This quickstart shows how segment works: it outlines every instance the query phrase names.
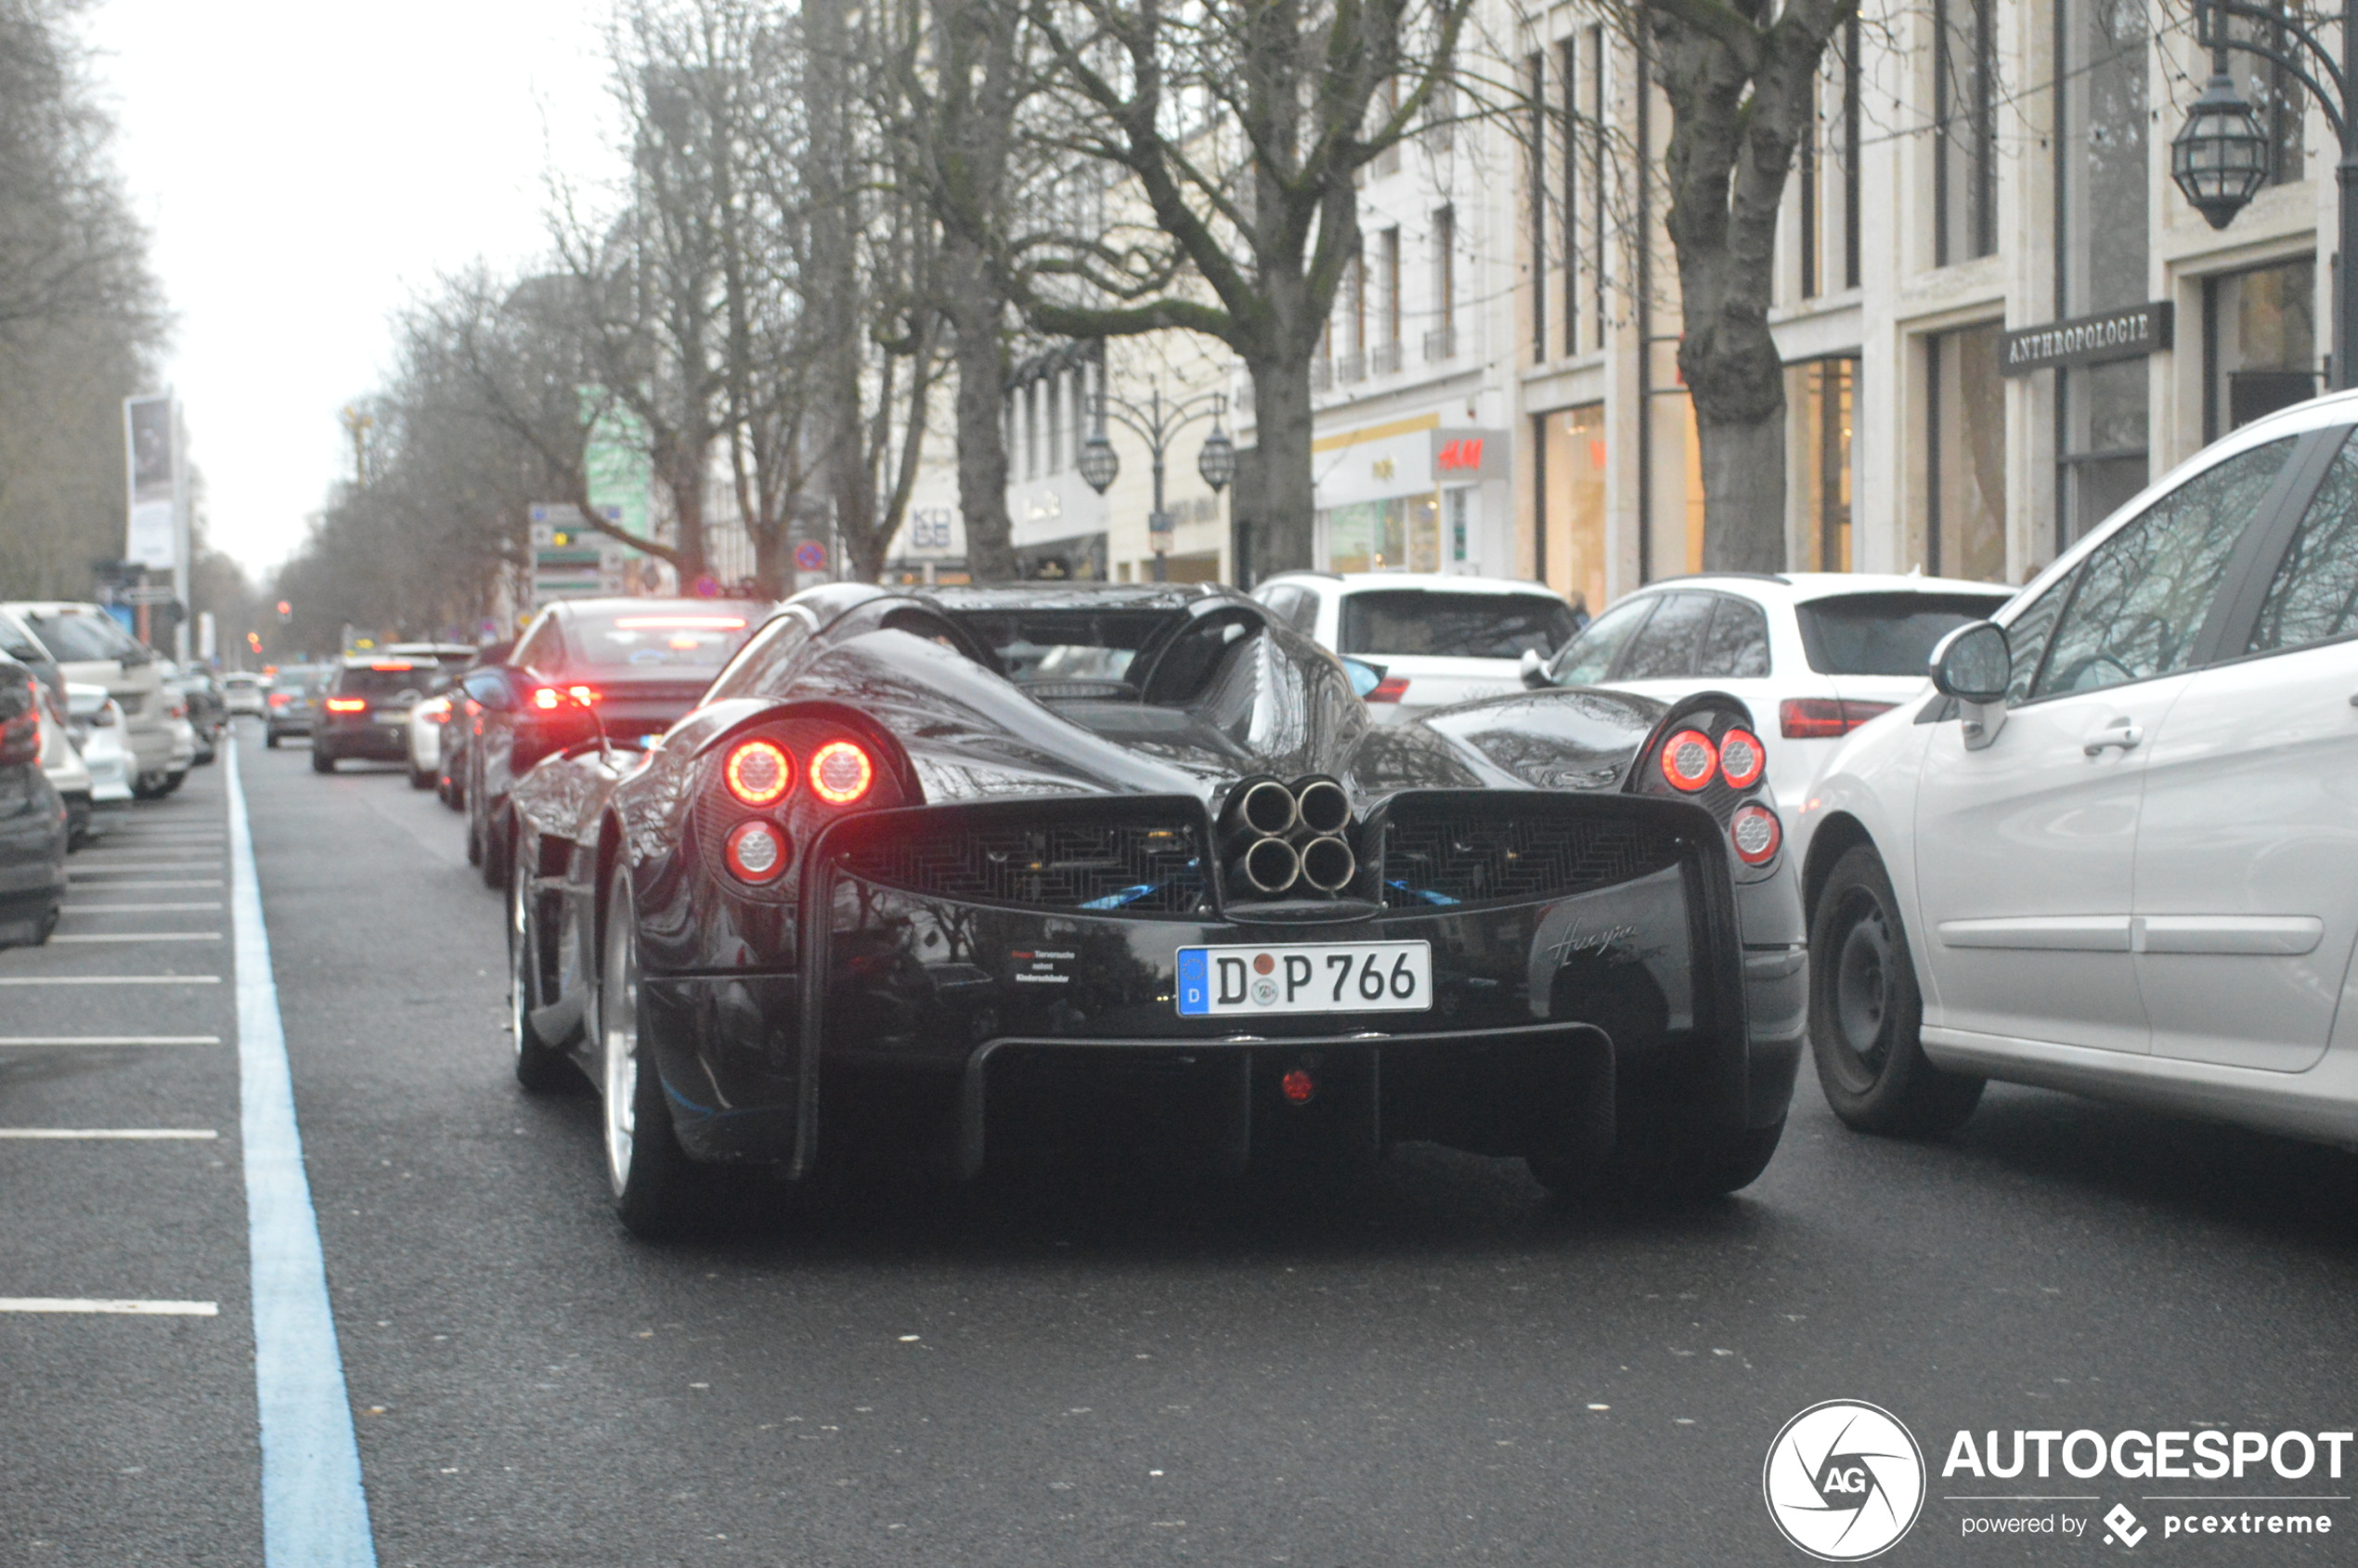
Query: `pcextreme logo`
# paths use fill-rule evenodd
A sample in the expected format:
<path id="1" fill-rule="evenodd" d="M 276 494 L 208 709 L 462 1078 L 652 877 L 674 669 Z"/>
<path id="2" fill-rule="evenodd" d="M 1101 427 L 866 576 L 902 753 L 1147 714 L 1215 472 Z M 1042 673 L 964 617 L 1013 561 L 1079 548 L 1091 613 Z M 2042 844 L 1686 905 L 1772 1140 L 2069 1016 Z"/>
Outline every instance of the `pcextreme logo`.
<path id="1" fill-rule="evenodd" d="M 1813 1406 L 1789 1419 L 1770 1445 L 1763 1471 L 1763 1494 L 1773 1523 L 1794 1547 L 1821 1562 L 1856 1562 L 1878 1556 L 1903 1538 L 1915 1523 L 1924 1499 L 1926 1470 L 1921 1450 L 1908 1429 L 1886 1410 L 1859 1401 L 1833 1400 Z"/>

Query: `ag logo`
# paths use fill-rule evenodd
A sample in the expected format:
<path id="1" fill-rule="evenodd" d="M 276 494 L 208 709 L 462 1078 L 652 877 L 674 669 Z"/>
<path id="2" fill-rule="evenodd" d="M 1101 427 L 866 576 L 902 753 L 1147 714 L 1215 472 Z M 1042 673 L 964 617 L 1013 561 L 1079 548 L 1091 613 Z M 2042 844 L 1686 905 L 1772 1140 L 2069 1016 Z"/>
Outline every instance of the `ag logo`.
<path id="1" fill-rule="evenodd" d="M 1855 1562 L 1877 1556 L 1906 1536 L 1919 1515 L 1925 1490 L 1925 1465 L 1913 1437 L 1897 1419 L 1872 1404 L 1836 1400 L 1814 1406 L 1789 1420 L 1771 1445 L 1763 1472 L 1764 1494 L 1772 1520 L 1790 1542 L 1812 1557 L 1830 1562 Z"/>

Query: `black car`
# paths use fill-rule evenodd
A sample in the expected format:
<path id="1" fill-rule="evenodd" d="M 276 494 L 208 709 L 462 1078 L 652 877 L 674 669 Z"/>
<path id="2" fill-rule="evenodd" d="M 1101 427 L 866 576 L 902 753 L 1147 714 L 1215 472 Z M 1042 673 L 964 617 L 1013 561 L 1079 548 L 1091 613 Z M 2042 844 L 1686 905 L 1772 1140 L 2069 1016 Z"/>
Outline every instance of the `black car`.
<path id="1" fill-rule="evenodd" d="M 349 758 L 406 763 L 409 758 L 408 724 L 410 707 L 437 688 L 445 677 L 438 664 L 430 659 L 352 657 L 344 660 L 324 690 L 312 733 L 311 764 L 315 772 L 333 772 L 340 761 Z"/>
<path id="2" fill-rule="evenodd" d="M 519 638 L 505 664 L 471 672 L 461 684 L 474 705 L 468 724 L 463 795 L 468 820 L 467 852 L 491 887 L 504 887 L 512 839 L 510 784 L 546 755 L 596 735 L 623 740 L 664 731 L 699 700 L 716 674 L 742 646 L 761 614 L 751 606 L 702 601 L 621 598 L 558 602 L 542 610 Z"/>
<path id="3" fill-rule="evenodd" d="M 310 735 L 320 714 L 321 690 L 335 678 L 334 667 L 308 666 L 287 666 L 276 670 L 265 696 L 266 747 L 276 749 L 286 737 Z"/>
<path id="4" fill-rule="evenodd" d="M 795 1179 L 847 1156 L 887 1150 L 970 1177 L 1005 1150 L 1160 1145 L 1215 1167 L 1350 1160 L 1417 1138 L 1526 1160 L 1551 1189 L 1702 1196 L 1743 1187 L 1763 1169 L 1783 1127 L 1803 1024 L 1801 907 L 1746 709 L 1717 693 L 1674 703 L 1585 689 L 1521 693 L 1373 726 L 1342 663 L 1230 590 L 1180 585 L 889 590 L 847 583 L 806 591 L 766 625 L 689 716 L 656 740 L 577 739 L 514 784 L 510 929 L 516 1072 L 527 1087 L 554 1086 L 577 1066 L 602 1088 L 608 1174 L 625 1225 L 657 1235 L 698 1215 L 709 1166 L 768 1165 Z"/>
<path id="5" fill-rule="evenodd" d="M 497 641 L 478 648 L 473 657 L 455 673 L 448 693 L 451 706 L 446 722 L 441 726 L 436 792 L 441 802 L 453 810 L 465 810 L 465 776 L 468 764 L 467 745 L 483 708 L 464 691 L 464 679 L 477 671 L 504 664 L 513 644 Z"/>
<path id="6" fill-rule="evenodd" d="M 25 665 L 0 658 L 0 947 L 45 943 L 58 923 L 66 889 L 69 826 L 67 807 L 40 767 L 41 715 L 37 678 Z"/>

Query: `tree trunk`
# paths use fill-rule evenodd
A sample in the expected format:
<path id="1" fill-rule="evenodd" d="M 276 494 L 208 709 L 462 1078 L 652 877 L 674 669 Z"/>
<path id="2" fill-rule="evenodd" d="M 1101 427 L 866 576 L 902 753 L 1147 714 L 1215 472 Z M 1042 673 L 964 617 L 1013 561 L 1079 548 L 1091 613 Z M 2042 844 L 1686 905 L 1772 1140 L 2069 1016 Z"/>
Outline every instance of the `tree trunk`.
<path id="1" fill-rule="evenodd" d="M 695 581 L 708 573 L 705 529 L 703 451 L 677 450 L 666 477 L 673 503 L 675 528 L 675 565 L 681 593 L 693 593 Z"/>
<path id="2" fill-rule="evenodd" d="M 980 245 L 952 231 L 944 235 L 943 266 L 950 286 L 943 302 L 953 331 L 957 384 L 955 409 L 958 480 L 967 569 L 977 581 L 1012 580 L 1017 575 L 1006 498 L 1010 466 L 1004 444 L 1002 401 L 1005 375 L 1001 337 L 1005 306 Z"/>
<path id="3" fill-rule="evenodd" d="M 1314 566 L 1315 482 L 1312 462 L 1313 421 L 1307 357 L 1296 356 L 1284 358 L 1249 358 L 1254 395 L 1257 460 L 1239 473 L 1250 477 L 1252 494 L 1240 483 L 1235 503 L 1237 515 L 1250 523 L 1250 561 L 1236 564 L 1237 585 L 1250 586 L 1277 572 Z"/>
<path id="4" fill-rule="evenodd" d="M 1723 423 L 1698 416 L 1701 471 L 1707 508 L 1702 566 L 1704 571 L 1774 573 L 1785 568 L 1786 466 L 1784 409 L 1781 401 L 1772 414 L 1749 423 Z"/>

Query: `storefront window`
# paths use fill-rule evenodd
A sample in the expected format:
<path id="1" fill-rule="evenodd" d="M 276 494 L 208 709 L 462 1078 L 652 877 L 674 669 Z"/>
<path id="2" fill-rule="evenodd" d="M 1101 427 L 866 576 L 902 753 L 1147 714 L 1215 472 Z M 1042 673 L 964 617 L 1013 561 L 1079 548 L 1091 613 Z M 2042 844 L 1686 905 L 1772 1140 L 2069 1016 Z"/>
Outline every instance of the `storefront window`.
<path id="1" fill-rule="evenodd" d="M 1804 509 L 1799 554 L 1802 570 L 1847 572 L 1851 568 L 1853 407 L 1859 361 L 1849 358 L 1831 358 L 1799 365 L 1788 371 L 1788 403 L 1799 437 L 1799 477 Z"/>
<path id="2" fill-rule="evenodd" d="M 1925 343 L 1928 383 L 1927 500 L 1924 558 L 1935 575 L 2000 581 L 2006 577 L 2004 397 L 1999 365 L 2002 327 L 1990 323 L 1928 337 Z"/>
<path id="3" fill-rule="evenodd" d="M 1327 569 L 1338 572 L 1403 571 L 1437 572 L 1441 567 L 1442 537 L 1438 494 L 1432 493 L 1353 503 L 1321 511 L 1317 517 L 1318 531 L 1326 541 Z"/>
<path id="4" fill-rule="evenodd" d="M 2206 279 L 2203 301 L 2203 348 L 2206 375 L 2204 412 L 2206 441 L 2318 393 L 2315 311 L 2316 280 L 2313 260 L 2305 259 Z"/>
<path id="5" fill-rule="evenodd" d="M 2148 25 L 2143 0 L 2061 0 L 2055 12 L 2063 133 L 2056 141 L 2056 219 L 2058 316 L 2065 318 L 2141 304 L 2148 294 Z M 2144 485 L 2147 473 L 2147 369 L 2143 359 L 2056 372 L 2057 550 L 2069 545 Z"/>
<path id="6" fill-rule="evenodd" d="M 1543 416 L 1544 475 L 1538 574 L 1548 586 L 1593 614 L 1606 603 L 1606 450 L 1604 406 L 1599 402 Z"/>

